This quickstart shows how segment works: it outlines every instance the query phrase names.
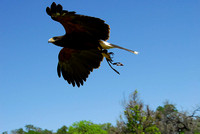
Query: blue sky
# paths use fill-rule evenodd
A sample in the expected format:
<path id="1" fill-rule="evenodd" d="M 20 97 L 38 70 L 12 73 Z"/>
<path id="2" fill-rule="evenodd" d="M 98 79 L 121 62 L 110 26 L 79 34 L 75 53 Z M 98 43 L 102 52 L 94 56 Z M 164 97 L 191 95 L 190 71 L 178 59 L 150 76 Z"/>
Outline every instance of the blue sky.
<path id="1" fill-rule="evenodd" d="M 176 105 L 179 109 L 191 110 L 200 104 L 200 64 L 199 60 L 200 56 L 200 15 L 200 1 L 196 0 L 192 0 L 188 1 L 184 0 L 151 0 L 147 1 L 125 0 L 121 1 L 117 0 L 110 1 L 106 0 L 64 0 L 57 0 L 54 2 L 62 4 L 65 10 L 75 11 L 80 14 L 88 15 L 98 17 L 103 19 L 110 25 L 111 29 L 109 42 L 128 48 L 139 51 L 139 55 L 134 55 L 125 51 L 116 49 L 111 50 L 115 53 L 114 60 L 122 62 L 125 66 L 116 68 L 122 75 L 116 74 L 104 61 L 99 69 L 92 72 L 83 87 L 79 88 L 74 88 L 66 83 L 62 78 L 58 78 L 56 70 L 58 59 L 58 54 L 61 48 L 47 42 L 50 37 L 64 34 L 64 29 L 60 24 L 52 20 L 45 12 L 46 7 L 51 5 L 52 1 L 45 1 L 37 0 L 31 1 L 23 0 L 17 1 L 1 0 L 0 17 L 1 17 L 0 26 L 0 60 L 1 64 L 0 69 L 0 132 L 13 130 L 24 126 L 27 124 L 32 124 L 39 127 L 56 131 L 60 127 L 64 125 L 68 126 L 77 121 L 84 120 L 90 120 L 96 123 L 103 123 L 110 122 L 114 124 L 123 110 L 121 103 L 124 98 L 128 98 L 128 95 L 137 89 L 143 102 L 149 105 L 153 109 L 162 104 L 166 100 L 168 100 Z"/>

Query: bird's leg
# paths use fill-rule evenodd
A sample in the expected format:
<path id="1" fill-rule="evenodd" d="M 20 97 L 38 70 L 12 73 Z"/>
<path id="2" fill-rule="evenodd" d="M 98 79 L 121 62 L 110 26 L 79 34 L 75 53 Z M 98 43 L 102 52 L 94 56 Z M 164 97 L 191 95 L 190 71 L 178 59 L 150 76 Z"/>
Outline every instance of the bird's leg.
<path id="1" fill-rule="evenodd" d="M 102 49 L 102 53 L 104 57 L 110 61 L 112 61 L 112 58 L 114 58 L 110 56 L 114 54 L 112 54 L 108 53 L 108 51 L 104 49 L 103 51 Z M 111 53 L 112 53 L 112 52 L 111 51 Z"/>
<path id="2" fill-rule="evenodd" d="M 111 68 L 112 69 L 117 73 L 120 74 L 117 70 L 112 67 L 111 64 L 113 64 L 110 60 L 106 58 L 106 60 L 108 64 Z"/>
<path id="3" fill-rule="evenodd" d="M 124 65 L 120 62 L 114 62 L 113 64 L 113 59 L 112 61 L 114 53 L 112 52 L 110 52 L 108 53 L 111 59 L 110 63 L 113 65 L 119 66 L 123 66 Z"/>
<path id="4" fill-rule="evenodd" d="M 123 66 L 123 64 L 119 62 L 114 62 L 114 64 L 112 59 L 114 58 L 112 56 L 115 54 L 113 52 L 109 52 L 109 54 L 107 50 L 102 50 L 102 53 L 103 55 L 106 59 L 109 65 L 116 73 L 120 74 L 117 70 L 112 67 L 111 64 L 114 65 L 119 66 Z"/>

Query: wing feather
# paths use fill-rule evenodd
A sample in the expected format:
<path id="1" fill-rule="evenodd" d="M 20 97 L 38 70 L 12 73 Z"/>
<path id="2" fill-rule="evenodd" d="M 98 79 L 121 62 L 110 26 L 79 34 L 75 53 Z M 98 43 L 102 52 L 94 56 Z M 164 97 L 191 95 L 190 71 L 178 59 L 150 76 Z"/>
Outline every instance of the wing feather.
<path id="1" fill-rule="evenodd" d="M 91 37 L 95 38 L 99 40 L 107 40 L 109 37 L 109 29 L 110 31 L 109 25 L 105 23 L 105 21 L 95 17 L 93 17 L 82 15 L 77 14 L 74 12 L 70 12 L 66 10 L 63 10 L 61 5 L 59 3 L 57 6 L 55 2 L 53 2 L 50 8 L 48 6 L 46 9 L 47 14 L 54 20 L 60 22 L 63 26 L 65 28 L 66 34 L 77 33 L 83 34 L 81 33 L 83 33 Z"/>
<path id="2" fill-rule="evenodd" d="M 76 86 L 80 87 L 81 84 L 82 86 L 84 82 L 87 79 L 89 74 L 95 69 L 99 67 L 102 60 L 103 60 L 103 56 L 100 50 L 99 49 L 81 50 L 77 50 L 66 48 L 64 48 L 60 51 L 59 56 L 59 62 L 57 67 L 58 75 L 59 77 L 62 74 L 63 77 L 68 83 L 73 85 L 74 86 L 78 85 Z"/>

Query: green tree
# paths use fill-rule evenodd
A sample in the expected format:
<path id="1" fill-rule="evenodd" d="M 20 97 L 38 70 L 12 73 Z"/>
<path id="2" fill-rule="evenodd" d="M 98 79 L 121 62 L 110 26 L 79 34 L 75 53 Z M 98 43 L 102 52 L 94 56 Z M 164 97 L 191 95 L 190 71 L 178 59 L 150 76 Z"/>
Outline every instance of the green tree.
<path id="1" fill-rule="evenodd" d="M 24 133 L 27 134 L 40 134 L 42 133 L 37 131 L 31 130 L 27 132 Z"/>
<path id="2" fill-rule="evenodd" d="M 144 110 L 144 105 L 140 99 L 139 99 L 137 90 L 136 89 L 132 95 L 131 95 L 128 103 L 125 103 L 125 107 L 124 114 L 125 120 L 122 119 L 121 125 L 122 124 L 125 128 L 123 128 L 121 133 L 125 133 L 142 134 L 160 134 L 160 132 L 156 125 L 154 116 L 153 111 L 150 110 L 147 104 Z"/>
<path id="3" fill-rule="evenodd" d="M 25 126 L 26 131 L 32 131 L 30 130 L 35 131 L 36 129 L 36 127 L 30 124 Z"/>
<path id="4" fill-rule="evenodd" d="M 164 104 L 164 106 L 159 106 L 156 111 L 155 114 L 156 119 L 156 123 L 158 127 L 163 134 L 174 133 L 178 133 L 183 134 L 185 133 L 190 134 L 196 134 L 200 132 L 200 125 L 197 124 L 200 124 L 200 117 L 195 115 L 199 110 L 200 112 L 200 108 L 196 109 L 193 113 L 192 115 L 188 115 L 187 112 L 179 112 L 175 106 L 174 104 L 170 104 L 167 100 Z"/>
<path id="5" fill-rule="evenodd" d="M 57 130 L 57 134 L 67 134 L 67 129 L 68 129 L 65 125 L 63 126 L 59 129 Z"/>
<path id="6" fill-rule="evenodd" d="M 43 130 L 42 128 L 36 127 L 33 125 L 30 124 L 25 126 L 26 132 L 25 130 L 24 134 L 52 134 L 54 133 L 50 130 L 45 129 Z"/>
<path id="7" fill-rule="evenodd" d="M 44 129 L 46 130 L 42 130 L 41 133 L 42 134 L 52 134 L 54 133 L 50 130 Z"/>
<path id="8" fill-rule="evenodd" d="M 6 131 L 4 132 L 1 133 L 3 134 L 8 134 L 8 132 Z"/>
<path id="9" fill-rule="evenodd" d="M 77 122 L 73 124 L 73 125 L 69 127 L 68 133 L 71 134 L 107 134 L 107 131 L 103 130 L 100 125 L 95 124 L 89 121 L 79 121 L 81 122 Z"/>
<path id="10" fill-rule="evenodd" d="M 22 128 L 18 128 L 20 129 L 12 130 L 11 133 L 14 134 L 25 134 L 24 130 Z"/>
<path id="11" fill-rule="evenodd" d="M 144 104 L 139 98 L 137 90 L 130 95 L 128 102 L 124 102 L 124 114 L 120 116 L 120 120 L 117 121 L 117 126 L 115 127 L 110 123 L 99 124 L 95 124 L 89 121 L 83 121 L 77 122 L 72 125 L 68 128 L 65 125 L 58 129 L 56 133 L 46 129 L 44 130 L 38 127 L 31 125 L 25 125 L 25 131 L 21 128 L 11 131 L 12 134 L 162 134 L 200 134 L 200 107 L 196 108 L 192 113 L 188 114 L 189 112 L 179 111 L 174 104 L 170 104 L 168 101 L 163 104 L 165 105 L 157 107 L 156 111 L 150 110 L 149 106 Z M 7 132 L 3 132 L 3 134 L 7 134 Z"/>
<path id="12" fill-rule="evenodd" d="M 111 123 L 106 123 L 102 124 L 99 124 L 102 129 L 106 131 L 107 131 L 108 134 L 119 134 L 119 132 L 116 126 L 115 128 Z"/>

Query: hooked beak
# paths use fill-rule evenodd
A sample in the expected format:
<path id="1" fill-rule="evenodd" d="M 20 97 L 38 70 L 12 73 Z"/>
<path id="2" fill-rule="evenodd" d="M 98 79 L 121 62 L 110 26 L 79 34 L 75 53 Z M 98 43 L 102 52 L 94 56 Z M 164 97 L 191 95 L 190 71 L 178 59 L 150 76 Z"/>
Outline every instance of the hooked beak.
<path id="1" fill-rule="evenodd" d="M 56 41 L 52 38 L 51 37 L 48 41 L 48 43 L 52 43 Z"/>

